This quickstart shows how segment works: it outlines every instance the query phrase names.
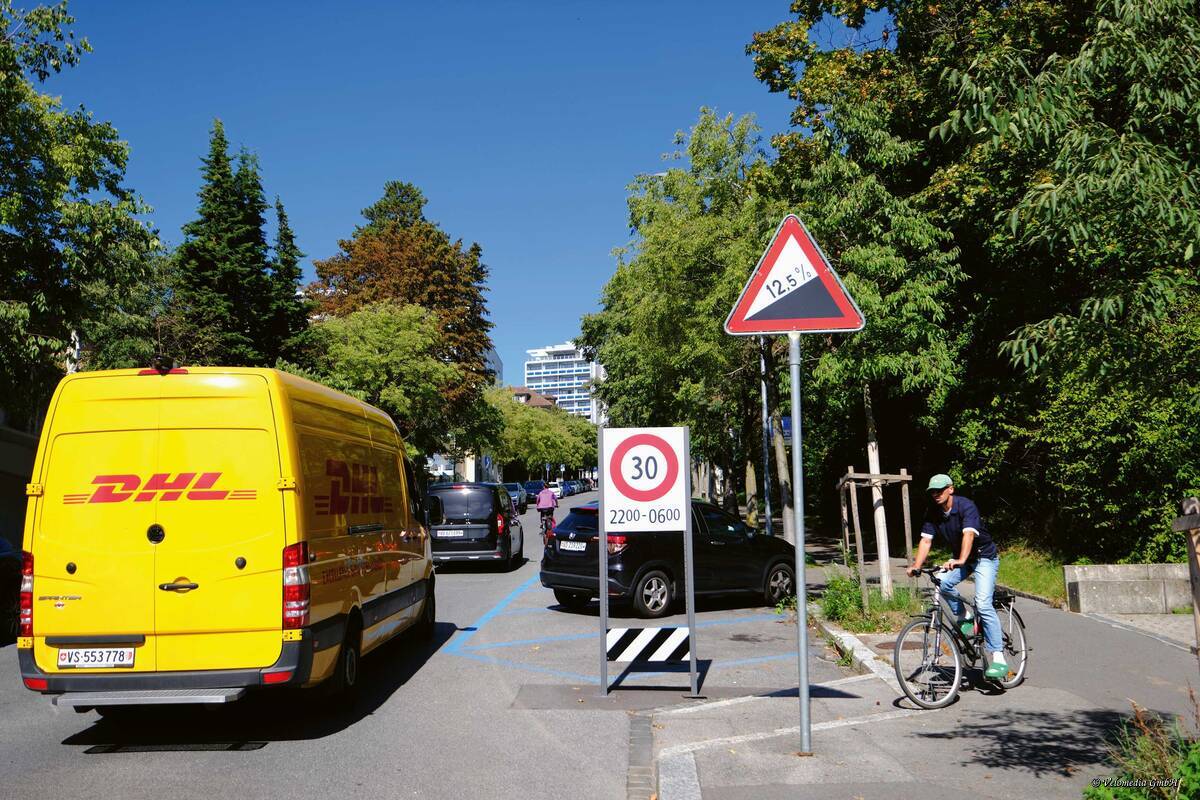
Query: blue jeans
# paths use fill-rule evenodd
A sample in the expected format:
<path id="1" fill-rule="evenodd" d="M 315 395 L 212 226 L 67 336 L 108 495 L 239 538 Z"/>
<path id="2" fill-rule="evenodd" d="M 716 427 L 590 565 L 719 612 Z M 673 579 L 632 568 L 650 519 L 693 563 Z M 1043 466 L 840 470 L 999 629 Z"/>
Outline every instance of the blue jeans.
<path id="1" fill-rule="evenodd" d="M 961 617 L 963 610 L 963 604 L 960 595 L 955 587 L 971 573 L 974 581 L 976 613 L 982 625 L 987 651 L 990 653 L 1003 652 L 1003 643 L 1001 623 L 993 605 L 993 595 L 999 567 L 999 558 L 990 559 L 980 558 L 975 563 L 970 573 L 966 570 L 970 564 L 958 567 L 943 574 L 941 578 L 941 592 L 952 612 Z"/>

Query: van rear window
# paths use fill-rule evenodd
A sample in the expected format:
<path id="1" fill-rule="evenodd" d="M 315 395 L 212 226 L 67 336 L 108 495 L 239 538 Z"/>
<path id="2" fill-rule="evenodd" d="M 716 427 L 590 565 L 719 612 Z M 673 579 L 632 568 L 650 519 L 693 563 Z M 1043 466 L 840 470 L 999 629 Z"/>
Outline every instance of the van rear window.
<path id="1" fill-rule="evenodd" d="M 431 494 L 435 494 L 442 500 L 445 517 L 450 520 L 457 520 L 466 518 L 475 519 L 488 519 L 493 511 L 492 491 L 488 489 L 477 487 L 469 487 L 460 489 L 445 489 L 431 490 Z"/>

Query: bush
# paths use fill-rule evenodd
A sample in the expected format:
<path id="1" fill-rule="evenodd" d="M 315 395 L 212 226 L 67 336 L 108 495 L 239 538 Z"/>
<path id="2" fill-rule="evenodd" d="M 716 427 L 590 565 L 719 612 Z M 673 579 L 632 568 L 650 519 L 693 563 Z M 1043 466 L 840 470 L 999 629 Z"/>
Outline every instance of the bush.
<path id="1" fill-rule="evenodd" d="M 1118 774 L 1085 789 L 1083 796 L 1089 800 L 1148 800 L 1152 798 L 1170 799 L 1200 796 L 1200 741 L 1195 732 L 1186 732 L 1178 717 L 1171 723 L 1149 713 L 1135 703 L 1133 718 L 1117 736 L 1110 750 L 1110 759 L 1119 770 Z M 1191 696 L 1200 724 L 1200 709 L 1193 692 Z"/>

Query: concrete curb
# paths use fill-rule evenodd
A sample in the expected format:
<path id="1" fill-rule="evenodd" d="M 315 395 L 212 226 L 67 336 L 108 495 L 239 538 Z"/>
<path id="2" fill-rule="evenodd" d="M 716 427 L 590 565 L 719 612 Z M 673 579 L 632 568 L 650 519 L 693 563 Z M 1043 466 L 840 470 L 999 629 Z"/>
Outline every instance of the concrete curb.
<path id="1" fill-rule="evenodd" d="M 1006 590 L 1017 596 L 1036 601 L 1053 608 L 1066 609 L 1066 602 L 1055 600 L 1011 587 L 1003 584 L 997 583 L 995 588 Z"/>
<path id="2" fill-rule="evenodd" d="M 854 635 L 820 618 L 814 618 L 817 628 L 825 635 L 833 639 L 839 650 L 844 654 L 848 654 L 855 666 L 871 673 L 889 685 L 898 695 L 902 693 L 894 673 L 894 667 L 884 661 L 865 644 Z"/>

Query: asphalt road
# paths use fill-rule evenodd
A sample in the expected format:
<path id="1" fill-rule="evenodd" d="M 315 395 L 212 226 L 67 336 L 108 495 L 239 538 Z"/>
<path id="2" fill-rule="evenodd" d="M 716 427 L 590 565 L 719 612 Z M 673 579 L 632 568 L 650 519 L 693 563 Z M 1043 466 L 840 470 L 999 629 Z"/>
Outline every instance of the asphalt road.
<path id="1" fill-rule="evenodd" d="M 120 721 L 58 709 L 20 684 L 14 646 L 0 647 L 0 798 L 105 796 L 118 798 L 207 797 L 281 798 L 337 796 L 448 798 L 475 797 L 565 798 L 625 797 L 633 710 L 686 704 L 687 674 L 636 674 L 606 698 L 599 695 L 599 606 L 575 614 L 559 608 L 537 579 L 541 547 L 535 510 L 523 517 L 526 563 L 507 573 L 487 564 L 438 567 L 438 627 L 432 646 L 403 637 L 364 658 L 362 697 L 351 709 L 305 692 L 253 696 L 227 707 L 160 708 Z M 749 597 L 698 603 L 696 647 L 706 671 L 702 692 L 710 698 L 793 689 L 796 684 L 795 628 Z M 811 670 L 815 681 L 846 674 L 819 650 Z M 618 606 L 611 625 L 646 625 Z M 595 497 L 586 494 L 566 499 L 558 514 Z M 683 614 L 658 624 L 684 624 Z"/>

